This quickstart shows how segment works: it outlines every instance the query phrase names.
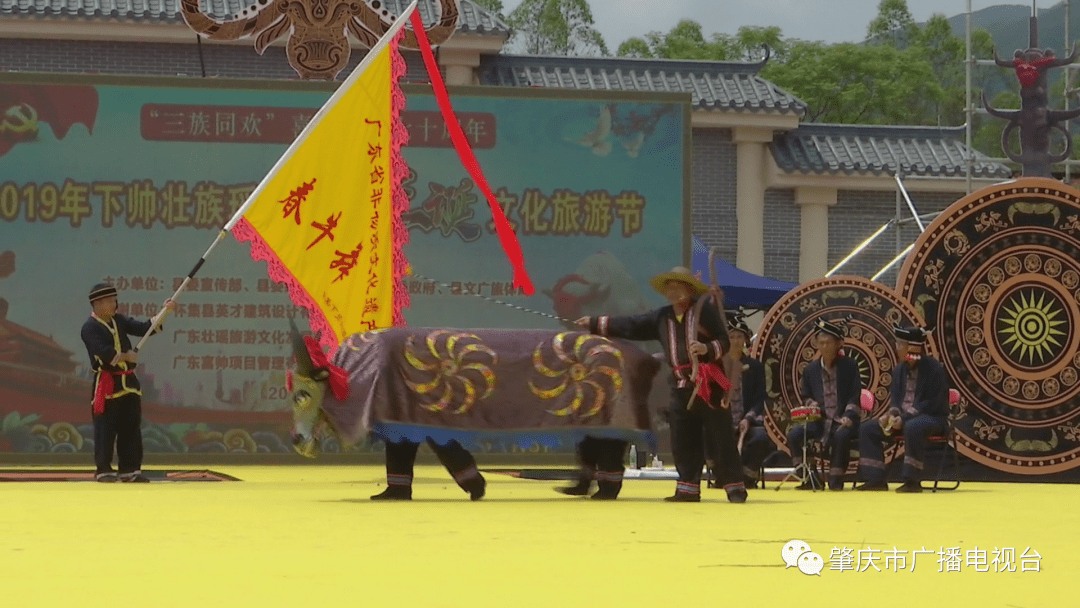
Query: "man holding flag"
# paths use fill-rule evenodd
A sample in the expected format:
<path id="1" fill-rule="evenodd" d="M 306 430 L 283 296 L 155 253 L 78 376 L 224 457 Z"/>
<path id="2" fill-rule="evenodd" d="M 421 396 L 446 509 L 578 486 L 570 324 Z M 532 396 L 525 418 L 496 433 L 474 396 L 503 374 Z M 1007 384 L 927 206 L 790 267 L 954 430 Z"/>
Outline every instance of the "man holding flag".
<path id="1" fill-rule="evenodd" d="M 141 388 L 134 371 L 138 361 L 137 350 L 132 349 L 129 335 L 148 336 L 160 331 L 161 327 L 150 321 L 138 321 L 117 313 L 118 294 L 116 288 L 107 283 L 99 283 L 92 288 L 88 296 L 93 312 L 81 329 L 81 337 L 87 349 L 94 375 L 92 406 L 94 433 L 94 447 L 96 468 L 95 479 L 100 482 L 149 482 L 141 470 L 143 451 L 141 431 Z M 119 458 L 118 473 L 112 467 L 114 444 Z M 163 310 L 171 310 L 174 302 L 170 299 L 163 304 Z"/>

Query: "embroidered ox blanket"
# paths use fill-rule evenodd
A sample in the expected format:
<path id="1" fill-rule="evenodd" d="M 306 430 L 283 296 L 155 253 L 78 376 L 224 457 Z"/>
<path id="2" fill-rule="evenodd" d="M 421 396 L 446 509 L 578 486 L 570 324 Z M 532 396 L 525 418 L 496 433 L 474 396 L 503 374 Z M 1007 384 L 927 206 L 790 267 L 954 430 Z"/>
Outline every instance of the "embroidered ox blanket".
<path id="1" fill-rule="evenodd" d="M 332 362 L 346 371 L 350 394 L 342 401 L 328 394 L 323 404 L 324 413 L 342 441 L 352 445 L 370 433 L 389 442 L 408 440 L 419 443 L 429 437 L 442 445 L 454 439 L 467 445 L 487 430 L 520 433 L 521 443 L 555 446 L 587 436 L 653 441 L 647 399 L 660 363 L 630 343 L 574 331 L 535 330 L 451 329 L 400 327 L 352 335 L 341 345 Z"/>

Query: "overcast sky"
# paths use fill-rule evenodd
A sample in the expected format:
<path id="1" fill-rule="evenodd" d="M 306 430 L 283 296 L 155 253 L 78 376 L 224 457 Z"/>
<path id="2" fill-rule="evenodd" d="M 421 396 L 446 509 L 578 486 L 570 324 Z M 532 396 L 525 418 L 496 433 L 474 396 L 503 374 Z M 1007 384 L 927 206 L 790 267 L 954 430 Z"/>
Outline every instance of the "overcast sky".
<path id="1" fill-rule="evenodd" d="M 625 39 L 656 30 L 667 32 L 681 19 L 690 18 L 700 22 L 707 36 L 715 32 L 735 34 L 741 26 L 780 26 L 785 37 L 809 40 L 822 40 L 830 43 L 862 41 L 865 37 L 867 26 L 876 14 L 879 0 L 589 0 L 596 23 L 612 53 Z M 950 17 L 966 11 L 966 0 L 908 0 L 908 5 L 916 21 L 924 21 L 936 11 Z M 1031 5 L 1029 0 L 972 0 L 973 11 L 999 4 Z M 1036 0 L 1039 10 L 1056 5 L 1060 0 Z M 507 15 L 521 0 L 503 0 Z"/>

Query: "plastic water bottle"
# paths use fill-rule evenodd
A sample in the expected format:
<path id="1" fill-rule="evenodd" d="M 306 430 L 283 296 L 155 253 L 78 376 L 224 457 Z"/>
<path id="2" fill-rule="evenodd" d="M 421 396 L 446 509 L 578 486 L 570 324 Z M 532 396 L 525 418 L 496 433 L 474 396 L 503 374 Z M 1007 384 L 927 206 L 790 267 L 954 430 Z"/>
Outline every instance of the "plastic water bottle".
<path id="1" fill-rule="evenodd" d="M 636 446 L 632 444 L 629 450 L 629 468 L 633 469 L 637 469 L 637 455 Z"/>

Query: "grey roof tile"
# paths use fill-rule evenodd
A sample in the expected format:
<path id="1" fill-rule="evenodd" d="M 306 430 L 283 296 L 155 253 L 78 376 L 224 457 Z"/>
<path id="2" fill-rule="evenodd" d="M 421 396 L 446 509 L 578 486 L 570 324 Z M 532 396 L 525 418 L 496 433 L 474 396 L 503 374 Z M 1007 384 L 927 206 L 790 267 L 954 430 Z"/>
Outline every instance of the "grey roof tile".
<path id="1" fill-rule="evenodd" d="M 482 57 L 478 75 L 483 85 L 558 88 L 567 89 L 620 90 L 659 92 L 689 92 L 695 107 L 741 111 L 775 111 L 803 116 L 807 104 L 757 74 L 763 64 L 594 57 L 559 57 L 492 55 Z"/>
<path id="2" fill-rule="evenodd" d="M 775 135 L 770 147 L 777 164 L 785 172 L 845 174 L 864 172 L 892 175 L 899 168 L 903 174 L 940 177 L 958 177 L 965 176 L 967 149 L 963 142 L 964 127 L 927 127 L 823 124 L 806 123 L 793 130 Z M 976 150 L 972 170 L 973 177 L 1011 178 L 1011 170 L 1004 164 L 992 161 Z"/>
<path id="3" fill-rule="evenodd" d="M 140 20 L 160 22 L 182 22 L 178 0 L 0 0 L 0 17 L 68 18 Z M 460 0 L 461 17 L 457 31 L 469 33 L 508 34 L 511 29 L 504 21 L 482 9 L 470 0 Z M 210 16 L 219 19 L 230 19 L 239 14 L 242 9 L 252 4 L 252 0 L 201 0 L 201 5 Z M 425 22 L 433 23 L 437 12 L 437 0 L 421 0 L 418 9 Z M 406 8 L 411 0 L 383 0 L 396 15 Z"/>

